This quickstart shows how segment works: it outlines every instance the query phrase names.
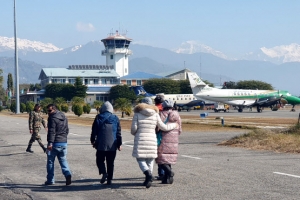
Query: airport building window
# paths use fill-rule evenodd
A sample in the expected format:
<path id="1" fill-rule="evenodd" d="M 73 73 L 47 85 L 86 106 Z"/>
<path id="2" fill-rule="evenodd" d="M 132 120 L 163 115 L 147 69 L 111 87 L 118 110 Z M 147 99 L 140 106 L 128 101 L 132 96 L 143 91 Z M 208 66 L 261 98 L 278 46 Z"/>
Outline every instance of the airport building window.
<path id="1" fill-rule="evenodd" d="M 141 80 L 137 80 L 137 86 L 138 86 L 142 85 L 142 81 Z"/>
<path id="2" fill-rule="evenodd" d="M 110 59 L 113 59 L 113 55 L 110 55 Z"/>
<path id="3" fill-rule="evenodd" d="M 128 86 L 131 86 L 132 82 L 131 84 L 131 80 L 127 80 L 126 83 Z"/>

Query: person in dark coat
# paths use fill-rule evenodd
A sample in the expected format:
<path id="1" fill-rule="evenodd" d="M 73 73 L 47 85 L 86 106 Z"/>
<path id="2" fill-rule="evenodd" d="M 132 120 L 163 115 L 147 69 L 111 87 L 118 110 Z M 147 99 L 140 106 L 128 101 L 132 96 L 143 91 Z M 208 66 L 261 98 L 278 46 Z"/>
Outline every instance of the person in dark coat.
<path id="1" fill-rule="evenodd" d="M 48 130 L 47 139 L 48 143 L 47 148 L 47 180 L 44 185 L 52 185 L 55 183 L 54 174 L 54 162 L 56 157 L 57 157 L 63 173 L 66 179 L 66 185 L 71 185 L 71 171 L 70 171 L 67 159 L 67 138 L 69 131 L 68 125 L 68 121 L 64 114 L 58 110 L 54 104 L 50 104 L 47 106 L 48 118 Z"/>
<path id="2" fill-rule="evenodd" d="M 112 183 L 114 167 L 114 162 L 116 155 L 116 150 L 121 151 L 122 140 L 121 133 L 121 128 L 119 120 L 117 116 L 113 114 L 113 107 L 110 102 L 106 101 L 100 108 L 100 113 L 96 116 L 92 126 L 92 131 L 90 139 L 92 146 L 97 149 L 96 156 L 96 163 L 99 170 L 99 175 L 103 174 L 100 182 L 102 185 L 107 179 L 107 184 L 109 185 Z M 106 167 L 105 164 L 105 159 L 106 161 Z"/>

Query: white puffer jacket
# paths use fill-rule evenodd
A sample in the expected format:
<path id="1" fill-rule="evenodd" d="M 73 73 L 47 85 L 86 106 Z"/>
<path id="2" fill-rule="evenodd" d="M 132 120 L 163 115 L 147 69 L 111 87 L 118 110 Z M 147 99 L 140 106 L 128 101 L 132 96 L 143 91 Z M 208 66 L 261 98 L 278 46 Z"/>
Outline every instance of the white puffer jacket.
<path id="1" fill-rule="evenodd" d="M 134 144 L 132 156 L 138 158 L 157 158 L 157 142 L 155 129 L 157 125 L 159 129 L 164 131 L 168 131 L 172 130 L 177 127 L 177 123 L 170 123 L 167 125 L 162 122 L 158 113 L 159 112 L 158 108 L 154 105 L 150 105 L 143 103 L 137 105 L 134 109 L 134 115 L 132 121 L 131 130 L 131 134 L 135 136 L 134 139 Z"/>

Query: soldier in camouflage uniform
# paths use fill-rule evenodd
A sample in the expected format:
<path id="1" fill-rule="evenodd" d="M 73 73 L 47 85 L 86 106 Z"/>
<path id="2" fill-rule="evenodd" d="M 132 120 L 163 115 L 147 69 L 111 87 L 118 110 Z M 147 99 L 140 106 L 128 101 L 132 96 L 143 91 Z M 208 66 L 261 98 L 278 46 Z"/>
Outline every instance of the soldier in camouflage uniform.
<path id="1" fill-rule="evenodd" d="M 46 148 L 43 144 L 39 132 L 41 129 L 41 124 L 43 125 L 47 132 L 47 128 L 46 123 L 42 116 L 41 115 L 41 106 L 38 104 L 36 104 L 33 111 L 30 112 L 29 117 L 29 128 L 30 132 L 32 135 L 27 148 L 26 151 L 27 152 L 33 153 L 33 151 L 31 149 L 32 144 L 37 140 L 39 144 L 42 148 L 44 152 L 46 152 Z"/>

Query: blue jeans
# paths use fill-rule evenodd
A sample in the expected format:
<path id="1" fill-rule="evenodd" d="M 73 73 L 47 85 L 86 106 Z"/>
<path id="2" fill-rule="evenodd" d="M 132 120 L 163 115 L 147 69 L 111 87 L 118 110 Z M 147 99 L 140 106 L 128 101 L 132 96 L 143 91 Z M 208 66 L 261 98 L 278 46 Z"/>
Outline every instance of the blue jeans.
<path id="1" fill-rule="evenodd" d="M 71 174 L 68 164 L 66 156 L 67 154 L 67 146 L 53 146 L 51 151 L 47 153 L 47 182 L 50 183 L 55 183 L 54 174 L 54 166 L 55 158 L 57 157 L 62 170 L 62 172 L 64 175 L 66 177 Z"/>

